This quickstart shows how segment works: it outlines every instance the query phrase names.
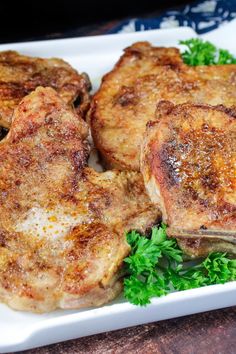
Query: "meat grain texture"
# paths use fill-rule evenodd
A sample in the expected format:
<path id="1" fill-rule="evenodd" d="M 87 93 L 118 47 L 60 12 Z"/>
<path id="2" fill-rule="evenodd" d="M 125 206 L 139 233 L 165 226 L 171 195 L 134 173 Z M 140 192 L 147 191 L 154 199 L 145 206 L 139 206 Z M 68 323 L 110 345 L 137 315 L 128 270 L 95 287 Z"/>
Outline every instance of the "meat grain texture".
<path id="1" fill-rule="evenodd" d="M 187 254 L 198 256 L 205 255 L 212 251 L 224 251 L 236 254 L 236 116 L 236 109 L 228 109 L 223 106 L 215 106 L 191 104 L 174 105 L 170 102 L 163 101 L 158 104 L 156 115 L 157 121 L 149 123 L 141 153 L 141 169 L 147 190 L 152 201 L 158 205 L 162 212 L 163 221 L 169 225 L 168 232 L 169 236 L 177 237 L 181 246 Z"/>
<path id="2" fill-rule="evenodd" d="M 159 101 L 166 100 L 179 104 L 190 102 L 199 104 L 204 103 L 213 105 L 224 104 L 227 108 L 236 105 L 236 65 L 204 66 L 191 67 L 184 64 L 178 48 L 170 48 L 152 47 L 148 42 L 139 42 L 126 49 L 124 54 L 111 72 L 104 76 L 101 86 L 92 101 L 92 105 L 89 115 L 93 138 L 96 146 L 104 159 L 106 166 L 123 170 L 140 170 L 140 149 L 147 122 L 155 120 L 156 107 Z"/>
<path id="3" fill-rule="evenodd" d="M 11 128 L 8 135 L 0 144 L 0 299 L 14 309 L 38 312 L 46 312 L 59 308 L 68 309 L 102 305 L 117 296 L 122 288 L 122 283 L 119 279 L 119 273 L 124 257 L 129 253 L 129 247 L 126 241 L 125 232 L 131 229 L 137 229 L 144 232 L 153 225 L 159 216 L 146 194 L 142 178 L 139 173 L 111 171 L 99 173 L 86 166 L 89 153 L 87 124 L 73 111 L 68 106 L 52 88 L 38 88 L 33 92 L 24 98 L 14 112 Z"/>
<path id="4" fill-rule="evenodd" d="M 45 59 L 25 56 L 13 51 L 6 51 L 4 52 L 0 52 L 0 126 L 2 126 L 9 129 L 11 122 L 13 112 L 21 100 L 28 94 L 34 90 L 39 86 L 54 88 L 66 103 L 72 104 L 77 98 L 80 102 L 79 108 L 81 113 L 86 113 L 90 99 L 89 95 L 90 83 L 86 74 L 79 74 L 67 63 L 61 59 L 54 58 L 50 59 Z"/>

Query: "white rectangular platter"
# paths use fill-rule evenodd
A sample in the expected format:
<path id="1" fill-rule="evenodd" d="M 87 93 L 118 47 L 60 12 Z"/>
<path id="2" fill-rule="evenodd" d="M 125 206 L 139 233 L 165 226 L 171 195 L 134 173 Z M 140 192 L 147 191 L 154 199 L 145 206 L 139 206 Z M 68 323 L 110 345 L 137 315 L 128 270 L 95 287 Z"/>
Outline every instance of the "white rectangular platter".
<path id="1" fill-rule="evenodd" d="M 40 315 L 13 311 L 4 305 L 0 305 L 0 353 L 18 351 L 80 337 L 150 322 L 162 320 L 215 309 L 236 305 L 236 281 L 223 285 L 219 285 L 175 293 L 162 298 L 154 299 L 148 307 L 136 307 L 128 303 L 122 298 L 118 299 L 112 303 L 102 307 L 77 311 L 56 311 L 52 313 Z M 69 39 L 1 45 L 0 50 L 13 49 L 27 55 L 46 57 L 58 57 L 66 60 L 81 72 L 86 71 L 91 78 L 94 91 L 98 86 L 102 75 L 109 71 L 122 53 L 122 49 L 137 41 L 147 40 L 157 46 L 177 46 L 179 40 L 195 37 L 196 33 L 188 28 L 161 30 L 125 34 Z M 212 40 L 217 40 L 217 32 Z M 235 48 L 228 48 L 235 53 Z"/>

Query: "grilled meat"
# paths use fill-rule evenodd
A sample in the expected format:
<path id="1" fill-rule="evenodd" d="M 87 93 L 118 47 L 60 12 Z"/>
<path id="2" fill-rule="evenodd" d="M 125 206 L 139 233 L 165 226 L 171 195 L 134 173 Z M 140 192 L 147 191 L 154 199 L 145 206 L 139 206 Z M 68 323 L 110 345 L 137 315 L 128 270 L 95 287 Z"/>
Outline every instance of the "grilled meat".
<path id="1" fill-rule="evenodd" d="M 6 128 L 10 127 L 13 110 L 24 97 L 39 86 L 48 86 L 55 89 L 67 104 L 72 104 L 78 97 L 80 101 L 80 108 L 81 112 L 85 112 L 88 108 L 89 96 L 88 92 L 90 85 L 88 78 L 85 74 L 79 74 L 67 63 L 60 59 L 44 59 L 24 56 L 12 51 L 7 51 L 3 52 L 0 52 L 0 125 Z"/>
<path id="2" fill-rule="evenodd" d="M 129 253 L 129 247 L 125 238 L 125 231 L 137 229 L 143 232 L 153 224 L 159 216 L 146 194 L 140 173 L 110 171 L 103 173 L 98 173 L 86 166 L 89 152 L 89 147 L 87 142 L 88 130 L 86 123 L 68 107 L 52 88 L 39 88 L 24 98 L 15 110 L 9 135 L 0 143 L 0 300 L 15 309 L 38 312 L 45 312 L 60 308 L 76 308 L 100 305 L 112 299 L 121 291 L 122 285 L 118 277 L 123 258 Z"/>
<path id="3" fill-rule="evenodd" d="M 204 255 L 214 250 L 236 253 L 236 110 L 218 106 L 214 107 L 208 105 L 186 104 L 174 106 L 171 102 L 162 101 L 157 107 L 157 121 L 149 123 L 146 134 L 141 154 L 141 167 L 146 187 L 152 200 L 161 208 L 163 219 L 169 226 L 168 234 L 179 239 L 180 244 L 186 253 L 197 256 Z"/>
<path id="4" fill-rule="evenodd" d="M 162 100 L 168 100 L 176 104 L 189 102 L 196 103 L 205 103 L 213 105 L 224 104 L 227 108 L 236 105 L 236 65 L 207 66 L 189 67 L 183 63 L 178 48 L 164 48 L 152 47 L 149 43 L 139 42 L 126 49 L 124 54 L 111 72 L 104 77 L 99 91 L 95 94 L 89 116 L 94 141 L 108 167 L 113 167 L 123 170 L 139 170 L 139 163 L 140 149 L 147 122 L 155 119 L 156 104 Z"/>

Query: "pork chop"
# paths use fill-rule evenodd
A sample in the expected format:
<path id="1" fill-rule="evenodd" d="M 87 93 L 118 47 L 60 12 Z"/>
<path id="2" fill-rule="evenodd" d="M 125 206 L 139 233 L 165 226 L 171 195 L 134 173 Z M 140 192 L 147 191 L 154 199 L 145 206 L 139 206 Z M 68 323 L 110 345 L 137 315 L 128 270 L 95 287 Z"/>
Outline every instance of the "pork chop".
<path id="1" fill-rule="evenodd" d="M 184 64 L 178 49 L 170 48 L 152 47 L 148 42 L 139 42 L 126 49 L 124 54 L 115 66 L 113 70 L 104 77 L 100 88 L 93 98 L 89 117 L 94 141 L 108 167 L 117 168 L 123 170 L 139 170 L 139 163 L 140 149 L 147 122 L 155 119 L 156 104 L 162 100 L 168 100 L 176 104 L 189 102 L 196 103 L 205 103 L 213 105 L 224 104 L 227 108 L 236 105 L 236 65 L 206 66 L 191 67 Z"/>
<path id="2" fill-rule="evenodd" d="M 10 127 L 13 110 L 24 97 L 39 86 L 48 86 L 55 89 L 67 104 L 71 104 L 79 97 L 81 111 L 86 111 L 88 107 L 89 97 L 89 88 L 90 84 L 86 75 L 84 74 L 78 74 L 69 64 L 62 60 L 54 58 L 50 59 L 35 58 L 21 55 L 14 51 L 7 51 L 3 52 L 0 52 L 0 125 L 6 128 Z"/>
<path id="3" fill-rule="evenodd" d="M 121 291 L 122 283 L 118 278 L 123 259 L 129 253 L 129 247 L 126 241 L 125 232 L 131 229 L 137 229 L 142 232 L 151 227 L 159 216 L 159 212 L 154 209 L 146 193 L 141 174 L 132 172 L 123 172 L 111 171 L 99 173 L 86 166 L 89 150 L 87 141 L 88 131 L 87 124 L 69 108 L 52 88 L 39 88 L 24 98 L 15 110 L 9 135 L 0 143 L 0 300 L 14 309 L 38 312 L 45 312 L 60 308 L 76 308 L 100 305 L 112 299 Z"/>
<path id="4" fill-rule="evenodd" d="M 174 106 L 171 102 L 162 101 L 157 108 L 157 121 L 149 123 L 141 153 L 141 167 L 146 187 L 152 200 L 161 208 L 163 220 L 169 225 L 168 234 L 181 240 L 180 244 L 189 255 L 204 255 L 213 250 L 228 251 L 236 254 L 236 109 L 228 109 L 222 106 L 215 106 L 191 104 L 185 104 Z"/>

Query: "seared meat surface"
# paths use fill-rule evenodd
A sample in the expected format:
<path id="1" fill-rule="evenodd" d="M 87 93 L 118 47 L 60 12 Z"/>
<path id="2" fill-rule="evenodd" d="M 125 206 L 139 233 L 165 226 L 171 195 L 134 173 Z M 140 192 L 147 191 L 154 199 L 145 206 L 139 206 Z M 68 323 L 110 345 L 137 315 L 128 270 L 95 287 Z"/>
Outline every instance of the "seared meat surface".
<path id="1" fill-rule="evenodd" d="M 88 107 L 89 97 L 88 93 L 90 84 L 86 75 L 77 73 L 69 64 L 62 60 L 54 58 L 50 59 L 44 59 L 24 56 L 14 51 L 7 51 L 3 52 L 0 52 L 0 125 L 6 128 L 10 127 L 13 110 L 24 97 L 39 86 L 50 87 L 54 88 L 65 102 L 72 104 L 79 96 L 81 111 L 86 111 Z"/>
<path id="2" fill-rule="evenodd" d="M 60 308 L 76 308 L 101 305 L 112 299 L 121 291 L 122 285 L 118 277 L 123 258 L 128 254 L 129 249 L 124 232 L 131 229 L 137 229 L 143 232 L 154 224 L 160 213 L 154 209 L 146 193 L 142 178 L 139 173 L 114 171 L 102 173 L 98 173 L 86 166 L 89 150 L 87 139 L 88 131 L 86 123 L 76 114 L 67 105 L 52 88 L 38 88 L 33 92 L 24 98 L 14 112 L 11 128 L 8 135 L 0 145 L 0 300 L 15 309 L 38 312 L 45 312 Z"/>
<path id="3" fill-rule="evenodd" d="M 94 96 L 90 113 L 91 128 L 95 144 L 99 150 L 107 166 L 125 170 L 139 170 L 139 163 L 140 149 L 147 122 L 155 119 L 156 104 L 162 100 L 168 100 L 176 104 L 189 102 L 196 103 L 205 103 L 213 105 L 224 104 L 227 108 L 236 105 L 236 65 L 207 66 L 189 67 L 183 63 L 178 48 L 164 48 L 152 47 L 148 42 L 139 42 L 126 49 L 124 54 L 111 72 L 104 76 L 100 89 Z"/>
<path id="4" fill-rule="evenodd" d="M 180 244 L 187 253 L 194 255 L 202 255 L 214 250 L 228 251 L 236 253 L 236 110 L 218 106 L 214 107 L 207 105 L 185 104 L 174 106 L 171 102 L 161 101 L 157 107 L 157 121 L 149 123 L 146 134 L 141 154 L 141 167 L 146 187 L 152 200 L 161 208 L 163 219 L 169 226 L 168 234 L 181 240 Z"/>

